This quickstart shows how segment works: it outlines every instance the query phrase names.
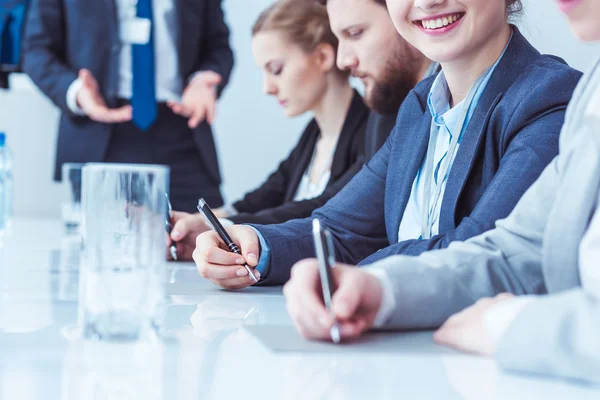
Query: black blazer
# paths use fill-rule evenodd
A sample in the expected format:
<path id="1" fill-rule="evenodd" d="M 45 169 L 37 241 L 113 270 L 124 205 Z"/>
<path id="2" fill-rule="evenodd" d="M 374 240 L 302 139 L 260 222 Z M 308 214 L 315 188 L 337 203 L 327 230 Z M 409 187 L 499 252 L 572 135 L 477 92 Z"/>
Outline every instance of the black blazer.
<path id="1" fill-rule="evenodd" d="M 298 218 L 304 218 L 310 216 L 313 210 L 322 206 L 348 183 L 353 176 L 361 169 L 365 161 L 364 157 L 366 128 L 369 115 L 369 109 L 364 103 L 359 93 L 355 92 L 345 120 L 334 155 L 331 170 L 331 177 L 324 192 L 319 196 L 315 198 L 297 202 L 293 201 L 303 175 L 307 169 L 312 157 L 316 143 L 320 134 L 320 129 L 314 119 L 308 124 L 298 143 L 289 155 L 259 188 L 245 195 L 243 199 L 233 204 L 239 214 L 229 218 L 235 223 L 253 223 L 268 224 L 279 223 Z"/>
<path id="2" fill-rule="evenodd" d="M 82 68 L 88 68 L 97 80 L 102 94 L 109 107 L 117 107 L 120 44 L 115 0 L 31 0 L 24 41 L 23 68 L 35 83 L 62 111 L 57 148 L 55 178 L 60 179 L 60 164 L 67 162 L 103 162 L 115 126 L 95 122 L 86 117 L 76 116 L 71 113 L 66 103 L 67 90 Z M 219 88 L 219 93 L 228 81 L 233 65 L 233 55 L 229 45 L 229 31 L 225 23 L 220 0 L 174 0 L 174 6 L 177 17 L 177 48 L 180 78 L 185 82 L 196 71 L 211 70 L 221 74 L 223 81 Z M 194 139 L 209 175 L 215 182 L 220 183 L 220 178 L 215 147 L 210 126 L 205 122 L 193 131 Z"/>

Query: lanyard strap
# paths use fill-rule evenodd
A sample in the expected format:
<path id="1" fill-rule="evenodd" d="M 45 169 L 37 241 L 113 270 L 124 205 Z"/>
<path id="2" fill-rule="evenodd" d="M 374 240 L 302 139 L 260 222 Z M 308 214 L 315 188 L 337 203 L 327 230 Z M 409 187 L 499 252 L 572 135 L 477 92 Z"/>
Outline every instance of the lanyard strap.
<path id="1" fill-rule="evenodd" d="M 435 185 L 435 190 L 432 197 L 431 188 L 433 176 L 433 166 L 435 154 L 437 138 L 439 129 L 432 119 L 424 174 L 425 180 L 424 185 L 421 224 L 421 238 L 425 240 L 431 238 L 432 234 L 432 229 L 435 221 L 433 215 L 441 196 L 443 185 L 457 152 L 457 148 L 465 125 L 469 109 L 480 86 L 493 67 L 493 65 L 485 70 L 478 78 L 469 91 L 462 106 L 452 137 L 447 154 L 440 167 L 438 173 L 438 179 Z M 433 204 L 431 201 L 433 197 Z"/>

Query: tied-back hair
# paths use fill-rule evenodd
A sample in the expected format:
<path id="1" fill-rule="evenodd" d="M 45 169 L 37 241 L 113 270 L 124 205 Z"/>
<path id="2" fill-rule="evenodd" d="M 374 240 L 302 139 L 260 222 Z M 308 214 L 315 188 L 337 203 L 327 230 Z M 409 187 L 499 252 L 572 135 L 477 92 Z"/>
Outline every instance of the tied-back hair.
<path id="1" fill-rule="evenodd" d="M 279 31 L 286 35 L 291 42 L 296 44 L 302 48 L 305 52 L 310 52 L 316 49 L 318 45 L 323 43 L 331 45 L 336 52 L 338 47 L 338 39 L 333 33 L 331 29 L 327 12 L 326 7 L 322 4 L 315 0 L 279 0 L 262 12 L 252 29 L 253 36 L 261 32 L 270 31 Z"/>

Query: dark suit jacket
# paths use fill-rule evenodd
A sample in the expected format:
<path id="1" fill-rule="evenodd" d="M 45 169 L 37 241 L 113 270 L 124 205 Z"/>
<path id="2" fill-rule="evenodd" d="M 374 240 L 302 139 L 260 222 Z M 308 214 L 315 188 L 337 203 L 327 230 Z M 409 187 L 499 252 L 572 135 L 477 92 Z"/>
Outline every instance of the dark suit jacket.
<path id="1" fill-rule="evenodd" d="M 439 234 L 428 240 L 411 240 L 398 243 L 398 231 L 416 174 L 425 159 L 432 117 L 427 106 L 427 97 L 435 77 L 424 80 L 409 94 L 399 111 L 396 127 L 384 146 L 341 192 L 324 206 L 313 213 L 332 232 L 338 261 L 351 264 L 368 263 L 396 254 L 417 255 L 428 250 L 444 248 L 454 241 L 463 241 L 493 228 L 496 220 L 506 217 L 524 193 L 558 152 L 558 139 L 568 103 L 581 74 L 553 56 L 541 56 L 514 27 L 514 36 L 491 78 L 466 129 L 449 176 L 441 207 Z M 314 255 L 310 218 L 272 226 L 257 226 L 271 248 L 270 268 L 264 275 L 266 284 L 280 284 L 288 280 L 291 266 L 300 259 Z"/>
<path id="2" fill-rule="evenodd" d="M 294 198 L 303 175 L 307 169 L 312 157 L 321 130 L 314 119 L 309 123 L 299 141 L 288 157 L 280 163 L 279 168 L 257 189 L 245 195 L 243 199 L 232 205 L 241 213 L 230 218 L 234 223 L 252 223 L 269 224 L 285 222 L 292 219 L 308 217 L 317 208 L 323 205 L 346 185 L 350 180 L 362 167 L 365 161 L 364 156 L 364 150 L 366 127 L 369 111 L 359 93 L 355 91 L 335 151 L 331 169 L 331 177 L 324 192 L 316 198 L 295 202 Z"/>
<path id="3" fill-rule="evenodd" d="M 72 115 L 66 103 L 66 94 L 69 87 L 76 78 L 80 69 L 88 68 L 98 81 L 101 92 L 109 107 L 117 106 L 120 44 L 115 0 L 31 0 L 24 42 L 24 53 L 23 68 L 36 84 L 63 112 L 60 122 L 56 161 L 56 179 L 60 176 L 60 165 L 65 162 L 100 162 L 104 159 L 114 126 L 95 122 L 88 118 Z M 179 57 L 179 72 L 184 82 L 197 71 L 211 70 L 220 74 L 223 78 L 220 91 L 228 81 L 233 65 L 233 55 L 229 45 L 229 31 L 225 23 L 220 0 L 173 0 L 178 19 L 177 50 Z M 210 126 L 204 123 L 193 131 L 195 141 L 211 177 L 219 184 L 220 180 L 216 153 Z"/>

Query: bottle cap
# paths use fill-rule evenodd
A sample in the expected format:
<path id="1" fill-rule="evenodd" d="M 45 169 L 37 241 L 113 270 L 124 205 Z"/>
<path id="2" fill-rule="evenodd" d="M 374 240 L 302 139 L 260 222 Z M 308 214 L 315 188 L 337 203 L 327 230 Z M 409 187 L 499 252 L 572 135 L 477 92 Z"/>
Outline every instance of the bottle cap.
<path id="1" fill-rule="evenodd" d="M 0 146 L 4 146 L 6 141 L 6 134 L 4 132 L 0 132 Z"/>

